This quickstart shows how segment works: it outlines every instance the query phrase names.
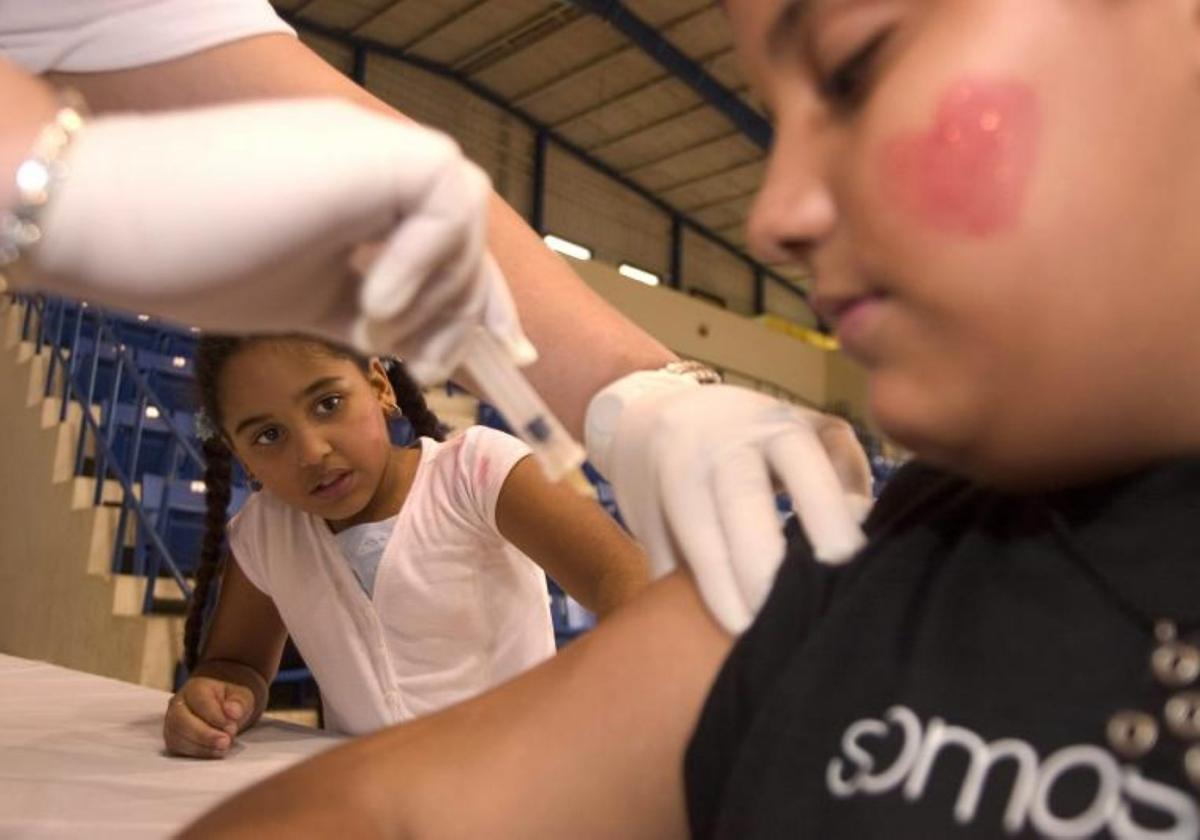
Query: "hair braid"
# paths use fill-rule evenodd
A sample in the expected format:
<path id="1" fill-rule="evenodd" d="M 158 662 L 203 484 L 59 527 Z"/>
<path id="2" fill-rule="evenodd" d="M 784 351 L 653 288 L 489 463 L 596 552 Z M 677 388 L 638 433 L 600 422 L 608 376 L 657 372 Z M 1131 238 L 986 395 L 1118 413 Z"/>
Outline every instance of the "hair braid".
<path id="1" fill-rule="evenodd" d="M 428 437 L 441 442 L 445 437 L 445 428 L 436 415 L 429 407 L 420 388 L 408 373 L 402 362 L 394 357 L 388 357 L 382 360 L 401 412 L 409 422 L 417 436 Z"/>
<path id="2" fill-rule="evenodd" d="M 204 632 L 204 622 L 213 581 L 217 578 L 224 566 L 226 534 L 226 514 L 231 496 L 231 452 L 218 438 L 203 442 L 206 465 L 204 480 L 206 487 L 206 514 L 205 529 L 192 596 L 185 625 L 184 641 L 185 645 L 184 664 L 190 672 L 196 667 Z"/>

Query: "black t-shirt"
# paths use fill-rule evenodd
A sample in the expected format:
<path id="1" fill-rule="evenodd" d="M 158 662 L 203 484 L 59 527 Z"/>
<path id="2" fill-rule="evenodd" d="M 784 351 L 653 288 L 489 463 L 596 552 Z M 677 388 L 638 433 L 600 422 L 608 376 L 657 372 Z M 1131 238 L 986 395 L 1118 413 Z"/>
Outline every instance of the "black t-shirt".
<path id="1" fill-rule="evenodd" d="M 1200 465 L 1200 459 L 1175 462 L 1117 481 L 1039 498 L 1007 496 L 913 463 L 895 477 L 867 523 L 870 544 L 852 564 L 837 569 L 817 564 L 796 533 L 769 600 L 722 668 L 687 751 L 684 774 L 693 836 L 728 838 L 934 838 L 1018 836 L 1195 838 L 1200 834 L 1200 806 L 1182 765 L 1188 744 L 1164 727 L 1164 704 L 1175 693 L 1158 685 L 1149 668 L 1154 641 L 1070 555 L 1053 531 L 1047 509 L 1056 509 L 1100 578 L 1148 616 L 1176 618 L 1188 636 L 1200 614 Z M 1115 712 L 1129 709 L 1151 713 L 1160 727 L 1157 745 L 1137 762 L 1120 759 L 1107 744 L 1106 725 Z"/>

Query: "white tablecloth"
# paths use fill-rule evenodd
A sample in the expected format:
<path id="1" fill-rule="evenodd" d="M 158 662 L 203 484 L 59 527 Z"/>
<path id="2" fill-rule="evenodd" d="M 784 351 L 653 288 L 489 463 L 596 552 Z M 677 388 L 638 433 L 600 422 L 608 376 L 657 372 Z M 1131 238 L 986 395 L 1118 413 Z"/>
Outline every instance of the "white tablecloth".
<path id="1" fill-rule="evenodd" d="M 263 721 L 243 735 L 225 760 L 209 761 L 168 757 L 163 751 L 161 728 L 167 693 L 42 663 L 0 654 L 0 838 L 136 838 L 167 837 L 234 791 L 338 743 L 338 739 L 315 730 L 276 721 Z"/>

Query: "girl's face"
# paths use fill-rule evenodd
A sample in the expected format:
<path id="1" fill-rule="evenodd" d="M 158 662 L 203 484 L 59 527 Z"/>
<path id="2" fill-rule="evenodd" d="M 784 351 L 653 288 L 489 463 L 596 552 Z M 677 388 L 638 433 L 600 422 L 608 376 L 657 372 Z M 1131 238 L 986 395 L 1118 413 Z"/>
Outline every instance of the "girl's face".
<path id="1" fill-rule="evenodd" d="M 288 504 L 337 524 L 345 524 L 366 511 L 385 482 L 392 452 L 383 408 L 395 404 L 388 380 L 376 361 L 366 376 L 354 361 L 333 355 L 318 345 L 290 340 L 252 342 L 229 359 L 221 371 L 217 392 L 224 430 L 241 462 L 268 490 Z"/>
<path id="2" fill-rule="evenodd" d="M 1197 447 L 1199 427 L 1200 238 L 1194 209 L 1200 206 L 1200 1 L 1174 0 L 726 0 L 743 63 L 776 123 L 774 148 L 750 224 L 751 245 L 766 260 L 804 260 L 814 272 L 817 307 L 836 327 L 845 350 L 869 369 L 871 411 L 885 432 L 921 454 L 984 480 L 1010 485 L 1059 483 Z"/>

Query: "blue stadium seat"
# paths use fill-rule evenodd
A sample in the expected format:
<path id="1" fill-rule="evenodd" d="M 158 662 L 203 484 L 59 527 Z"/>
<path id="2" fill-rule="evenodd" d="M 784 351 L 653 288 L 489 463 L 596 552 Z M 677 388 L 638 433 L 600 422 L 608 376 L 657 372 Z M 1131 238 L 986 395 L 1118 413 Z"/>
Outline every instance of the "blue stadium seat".
<path id="1" fill-rule="evenodd" d="M 142 477 L 142 504 L 154 529 L 158 533 L 180 571 L 185 575 L 193 572 L 197 563 L 204 532 L 207 513 L 204 483 L 197 480 L 168 480 L 156 475 L 148 474 Z M 139 532 L 135 546 L 135 571 L 148 570 L 156 552 L 155 546 L 149 535 Z M 227 517 L 231 516 L 244 504 L 249 492 L 235 485 Z M 159 576 L 168 574 L 165 564 L 160 564 Z"/>
<path id="2" fill-rule="evenodd" d="M 95 337 L 86 336 L 81 338 L 72 351 L 73 362 L 70 366 L 77 399 L 80 403 L 86 399 L 94 353 L 98 353 L 95 384 L 92 393 L 95 404 L 111 400 L 115 376 L 118 352 L 115 346 L 106 342 L 101 343 L 97 352 Z M 133 386 L 124 375 L 119 399 L 131 399 L 133 392 Z"/>
<path id="3" fill-rule="evenodd" d="M 615 493 L 611 485 L 590 462 L 585 462 L 582 466 L 582 472 L 593 488 L 598 502 L 622 527 L 627 529 L 616 503 Z"/>
<path id="4" fill-rule="evenodd" d="M 137 354 L 138 369 L 143 372 L 148 384 L 169 411 L 194 411 L 197 407 L 197 394 L 194 377 L 194 361 L 188 356 L 170 356 L 160 353 L 140 350 Z"/>
<path id="5" fill-rule="evenodd" d="M 567 595 L 555 581 L 547 577 L 550 610 L 557 648 L 561 647 L 596 625 L 596 617 Z"/>
<path id="6" fill-rule="evenodd" d="M 141 438 L 136 467 L 131 471 L 133 445 L 137 430 L 138 404 L 118 403 L 113 419 L 116 424 L 112 436 L 112 452 L 131 481 L 139 481 L 147 474 L 191 480 L 202 478 L 203 468 L 189 457 L 172 432 L 171 425 L 156 407 L 148 406 L 142 425 Z M 194 438 L 194 416 L 189 412 L 175 412 L 170 416 L 174 426 L 184 438 Z M 107 400 L 103 414 L 107 416 Z"/>
<path id="7" fill-rule="evenodd" d="M 477 425 L 483 426 L 495 429 L 509 434 L 513 434 L 512 430 L 500 411 L 493 406 L 485 402 L 480 401 L 477 408 L 476 421 Z"/>

